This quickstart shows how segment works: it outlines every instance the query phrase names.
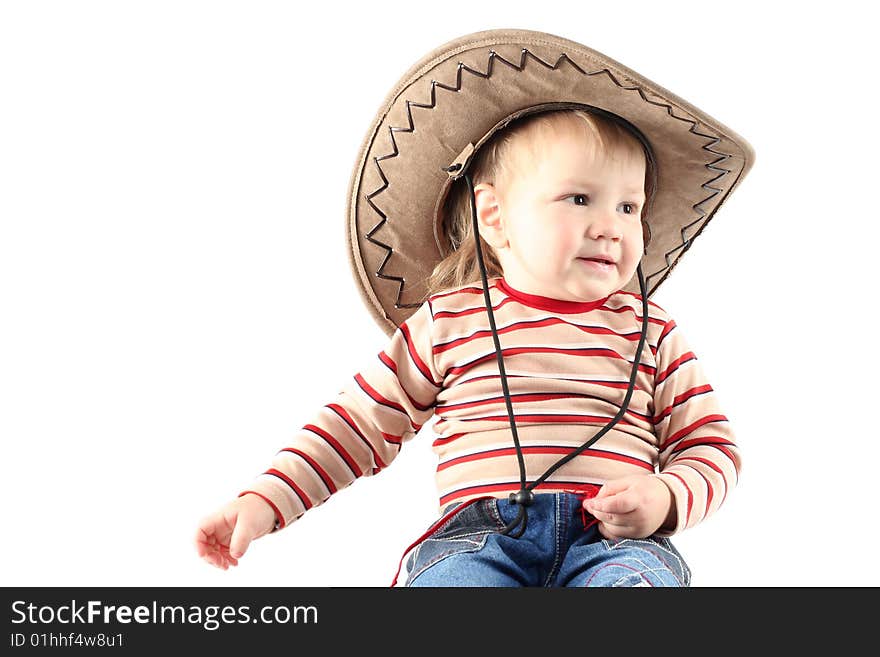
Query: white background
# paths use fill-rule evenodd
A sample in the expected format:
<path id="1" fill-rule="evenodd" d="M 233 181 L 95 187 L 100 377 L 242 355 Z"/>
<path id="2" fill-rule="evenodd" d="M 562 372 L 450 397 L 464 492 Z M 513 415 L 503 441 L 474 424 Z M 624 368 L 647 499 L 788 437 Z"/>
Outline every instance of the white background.
<path id="1" fill-rule="evenodd" d="M 720 512 L 675 540 L 694 570 L 694 586 L 880 585 L 873 561 L 877 543 L 877 293 L 873 285 L 878 250 L 875 25 L 851 3 L 719 3 L 691 2 L 469 2 L 417 3 L 152 2 L 3 2 L 0 15 L 0 584 L 94 586 L 388 586 L 403 550 L 434 519 L 435 503 L 430 426 L 381 475 L 354 483 L 285 531 L 256 541 L 237 569 L 223 572 L 199 560 L 191 542 L 198 518 L 229 500 L 267 466 L 274 452 L 384 346 L 386 339 L 363 305 L 348 268 L 344 228 L 349 177 L 362 139 L 387 91 L 416 59 L 448 40 L 478 30 L 509 27 L 547 31 L 590 45 L 683 97 L 749 139 L 758 155 L 753 169 L 655 297 L 685 330 L 737 432 L 745 460 L 740 484 Z"/>

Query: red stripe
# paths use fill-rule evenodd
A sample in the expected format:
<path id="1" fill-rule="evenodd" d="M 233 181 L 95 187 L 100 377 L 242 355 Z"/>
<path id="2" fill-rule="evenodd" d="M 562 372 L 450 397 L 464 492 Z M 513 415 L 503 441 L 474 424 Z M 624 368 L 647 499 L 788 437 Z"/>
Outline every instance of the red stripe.
<path id="1" fill-rule="evenodd" d="M 336 488 L 332 479 L 326 471 L 313 459 L 305 453 L 295 448 L 287 447 L 280 451 L 286 451 L 297 455 L 304 459 L 317 473 L 331 494 L 336 492 Z"/>
<path id="2" fill-rule="evenodd" d="M 457 465 L 487 459 L 516 455 L 516 447 L 506 447 L 479 452 L 454 458 L 439 464 L 437 468 L 438 472 Z M 631 464 L 653 472 L 653 464 L 625 455 L 605 450 L 587 449 L 578 456 L 601 458 Z M 520 448 L 523 454 L 554 454 L 565 455 L 573 452 L 576 448 L 564 446 L 528 446 Z"/>
<path id="3" fill-rule="evenodd" d="M 251 490 L 247 490 L 240 493 L 238 497 L 240 497 L 246 494 L 253 494 L 258 496 L 264 500 L 273 510 L 279 525 L 278 529 L 283 529 L 286 525 L 285 520 L 278 508 L 271 500 L 261 493 Z"/>
<path id="4" fill-rule="evenodd" d="M 478 287 L 474 286 L 470 286 L 448 292 L 440 292 L 433 295 L 429 298 L 432 302 L 437 299 L 466 294 L 483 294 L 483 290 L 482 286 Z M 496 287 L 493 283 L 489 288 L 490 290 Z"/>
<path id="5" fill-rule="evenodd" d="M 734 456 L 731 450 L 723 446 L 715 444 L 709 445 L 709 446 L 714 448 L 723 453 L 730 461 L 734 466 L 734 467 L 738 480 L 739 468 L 737 465 L 737 460 Z M 731 445 L 736 446 L 731 443 Z"/>
<path id="6" fill-rule="evenodd" d="M 706 466 L 720 475 L 721 479 L 724 484 L 724 493 L 722 497 L 722 504 L 726 498 L 727 492 L 727 481 L 722 470 L 714 463 L 706 459 L 698 457 L 684 457 L 675 461 L 676 464 L 683 463 L 687 461 L 696 461 Z M 708 493 L 708 497 L 706 505 L 705 514 L 708 514 L 713 496 L 714 489 L 707 478 L 696 468 L 694 468 L 706 481 Z"/>
<path id="7" fill-rule="evenodd" d="M 439 311 L 435 313 L 434 318 L 435 321 L 439 319 L 452 319 L 480 313 L 486 313 L 486 309 L 485 305 L 468 308 L 456 311 Z M 496 305 L 492 306 L 493 313 L 498 310 L 503 306 L 514 301 L 512 298 L 504 298 Z M 483 293 L 481 289 L 479 293 Z"/>
<path id="8" fill-rule="evenodd" d="M 547 401 L 565 399 L 593 399 L 605 403 L 612 403 L 608 400 L 599 398 L 593 395 L 570 393 L 535 393 L 533 394 L 519 394 L 511 395 L 511 400 L 514 404 L 538 401 Z M 505 402 L 505 397 L 497 396 L 489 398 L 438 407 L 438 409 L 447 412 L 479 407 L 479 406 L 494 405 Z M 649 423 L 654 419 L 644 414 L 638 413 L 629 407 L 626 413 Z M 624 387 L 628 386 L 627 382 Z"/>
<path id="9" fill-rule="evenodd" d="M 525 422 L 546 423 L 551 424 L 573 422 L 585 424 L 590 423 L 604 424 L 611 420 L 612 417 L 602 416 L 567 414 L 514 414 L 514 420 L 517 422 Z M 458 418 L 458 421 L 465 422 L 488 421 L 509 421 L 508 415 L 496 415 L 494 416 L 482 416 L 478 418 Z M 620 424 L 633 425 L 622 417 L 616 424 Z"/>
<path id="10" fill-rule="evenodd" d="M 615 381 L 595 379 L 587 379 L 560 377 L 558 378 L 554 377 L 553 381 L 564 381 L 587 385 L 594 385 L 619 389 L 625 389 L 629 386 L 629 381 Z M 470 384 L 475 382 L 489 380 L 500 380 L 500 374 L 488 374 L 467 379 L 464 383 Z M 518 375 L 507 373 L 507 380 L 523 378 L 532 378 L 528 375 Z"/>
<path id="11" fill-rule="evenodd" d="M 678 475 L 674 473 L 667 473 L 672 476 L 673 476 L 681 482 L 685 489 L 687 493 L 687 509 L 686 518 L 684 526 L 687 527 L 690 520 L 693 502 L 693 493 L 687 485 L 683 478 Z"/>
<path id="12" fill-rule="evenodd" d="M 310 509 L 312 505 L 307 495 L 292 481 L 285 473 L 273 468 L 271 468 L 263 474 L 269 475 L 273 475 L 283 480 L 296 494 L 299 498 L 305 510 Z"/>
<path id="13" fill-rule="evenodd" d="M 424 362 L 413 344 L 409 328 L 404 321 L 399 328 L 405 340 L 410 357 L 416 367 L 426 380 L 436 387 L 441 387 L 441 383 L 435 382 L 428 367 Z"/>
<path id="14" fill-rule="evenodd" d="M 706 506 L 703 512 L 703 518 L 705 518 L 709 511 L 709 505 L 711 501 L 713 494 L 713 490 L 711 484 L 702 471 L 692 466 L 688 466 L 701 477 L 705 484 L 707 489 L 707 499 Z"/>
<path id="15" fill-rule="evenodd" d="M 408 412 L 398 403 L 386 398 L 371 386 L 367 382 L 360 374 L 356 374 L 355 379 L 363 391 L 376 403 L 390 408 L 403 414 L 407 419 L 413 431 L 418 432 L 422 426 L 413 422 Z M 425 410 L 431 407 L 418 407 L 418 410 Z"/>
<path id="16" fill-rule="evenodd" d="M 379 358 L 392 372 L 398 379 L 400 378 L 397 366 L 393 359 L 391 359 L 384 351 L 379 354 Z M 426 405 L 419 402 L 412 397 L 401 385 L 401 388 L 409 401 L 415 408 L 422 411 L 426 411 L 431 408 L 433 404 Z"/>
<path id="17" fill-rule="evenodd" d="M 674 320 L 670 319 L 669 321 L 665 323 L 664 327 L 658 339 L 658 343 L 663 341 L 667 335 L 671 333 L 671 331 L 675 329 L 677 325 Z"/>
<path id="18" fill-rule="evenodd" d="M 670 444 L 682 438 L 698 428 L 714 422 L 727 422 L 727 419 L 724 415 L 716 414 L 705 416 L 671 435 L 660 446 L 661 451 L 664 449 Z"/>
<path id="19" fill-rule="evenodd" d="M 701 437 L 681 442 L 675 447 L 674 453 L 679 453 L 695 447 L 723 445 L 736 447 L 734 443 L 727 439 L 719 436 L 701 436 Z"/>
<path id="20" fill-rule="evenodd" d="M 399 375 L 396 364 L 393 359 L 389 356 L 383 351 L 378 355 L 381 361 L 396 375 Z"/>
<path id="21" fill-rule="evenodd" d="M 623 290 L 618 290 L 611 296 L 618 295 L 625 295 L 630 296 L 637 300 L 641 304 L 643 298 L 641 294 L 627 291 Z M 653 307 L 658 310 L 665 313 L 664 309 L 656 303 L 650 299 L 648 301 L 649 308 Z"/>
<path id="22" fill-rule="evenodd" d="M 555 317 L 549 317 L 544 319 L 522 321 L 497 329 L 497 334 L 502 335 L 511 332 L 548 327 L 554 325 L 566 325 L 592 335 L 611 335 L 624 338 L 634 342 L 640 340 L 640 331 L 625 334 L 604 326 L 586 325 L 581 325 Z M 492 335 L 491 329 L 484 329 L 467 336 L 455 339 L 449 342 L 440 344 L 434 347 L 434 354 L 442 353 L 451 349 Z"/>
<path id="23" fill-rule="evenodd" d="M 386 352 L 382 351 L 378 356 L 381 361 L 386 365 L 397 378 L 400 382 L 400 374 L 396 363 Z M 432 406 L 421 404 L 416 400 L 405 390 L 401 383 L 401 387 L 407 398 L 414 407 L 420 410 L 427 410 Z"/>
<path id="24" fill-rule="evenodd" d="M 381 459 L 370 441 L 361 433 L 353 419 L 351 418 L 346 409 L 339 405 L 334 403 L 326 406 L 342 417 L 351 429 L 367 447 L 372 454 L 374 462 L 380 470 L 387 466 Z"/>
<path id="25" fill-rule="evenodd" d="M 738 479 L 739 470 L 737 466 L 737 461 L 732 452 L 727 446 L 736 447 L 734 443 L 724 440 L 723 444 L 715 443 L 702 443 L 701 446 L 713 448 L 723 453 L 733 465 Z M 677 457 L 675 458 L 676 462 L 680 459 L 686 457 Z M 697 458 L 695 457 L 689 456 L 685 458 Z M 676 449 L 676 453 L 680 450 Z"/>
<path id="26" fill-rule="evenodd" d="M 475 314 L 486 313 L 485 305 L 479 307 L 475 307 L 458 310 L 436 311 L 433 316 L 435 320 L 442 319 L 453 319 Z M 641 322 L 642 318 L 641 309 L 637 309 L 630 306 L 623 306 L 615 308 L 604 305 L 602 307 L 595 309 L 616 314 L 631 313 L 635 319 Z M 511 302 L 517 301 L 512 297 L 505 297 L 496 305 L 492 306 L 493 312 L 498 310 L 503 306 Z M 666 325 L 666 321 L 663 319 L 651 317 L 649 313 L 648 323 L 660 326 Z M 649 307 L 653 306 L 662 312 L 665 312 L 658 306 L 649 301 Z M 634 339 L 637 340 L 641 332 L 639 329 Z M 563 323 L 568 323 L 563 320 L 559 320 Z M 481 289 L 477 293 L 482 293 Z M 651 347 L 653 351 L 656 348 Z"/>
<path id="27" fill-rule="evenodd" d="M 526 328 L 539 328 L 549 326 L 555 324 L 563 324 L 568 323 L 556 318 L 545 318 L 547 319 L 517 322 L 508 326 L 502 327 L 497 329 L 497 334 L 500 335 Z M 451 349 L 492 335 L 491 329 L 484 329 L 467 336 L 461 337 L 446 343 L 437 344 L 434 348 L 434 354 L 441 353 Z"/>
<path id="28" fill-rule="evenodd" d="M 480 493 L 494 497 L 491 493 L 506 492 L 517 492 L 520 488 L 520 481 L 471 486 L 454 491 L 445 495 L 440 498 L 440 506 L 445 507 L 457 499 Z M 576 482 L 545 482 L 535 487 L 534 491 L 548 490 L 552 489 L 573 492 L 581 491 L 588 492 L 597 490 L 599 486 L 595 484 Z"/>
<path id="29" fill-rule="evenodd" d="M 525 402 L 544 401 L 566 399 L 591 398 L 595 399 L 595 397 L 583 394 L 551 393 L 535 393 L 531 394 L 515 394 L 510 396 L 513 403 Z M 443 405 L 441 410 L 448 411 L 466 409 L 486 405 L 490 405 L 505 401 L 505 396 L 496 396 L 469 402 L 465 402 L 454 404 Z"/>
<path id="30" fill-rule="evenodd" d="M 655 425 L 662 421 L 667 415 L 671 414 L 673 408 L 681 404 L 695 396 L 707 393 L 712 392 L 713 388 L 708 384 L 703 385 L 692 388 L 676 396 L 671 404 L 655 417 L 653 421 Z"/>
<path id="31" fill-rule="evenodd" d="M 387 443 L 392 444 L 399 446 L 402 444 L 402 436 L 393 435 L 384 432 L 380 432 L 383 438 Z"/>
<path id="32" fill-rule="evenodd" d="M 601 310 L 618 314 L 627 313 L 632 313 L 634 317 L 641 322 L 642 318 L 642 312 L 641 303 L 639 299 L 639 303 L 635 306 L 627 304 L 617 307 L 603 306 Z M 649 324 L 652 323 L 659 325 L 664 325 L 667 320 L 659 318 L 652 317 L 650 313 L 652 307 L 664 314 L 664 310 L 649 300 L 649 314 L 648 318 Z"/>
<path id="33" fill-rule="evenodd" d="M 443 292 L 433 295 L 429 298 L 429 302 L 434 302 L 438 299 L 449 297 L 471 295 L 481 295 L 485 294 L 481 285 L 479 286 L 470 286 L 447 292 Z M 601 307 L 601 310 L 618 313 L 630 311 L 639 318 L 641 318 L 640 309 L 638 315 L 634 306 L 628 305 L 617 307 L 611 307 L 606 304 Z M 610 295 L 606 300 L 610 300 L 618 295 L 631 297 L 641 305 L 643 300 L 640 294 L 622 290 L 618 290 Z M 648 304 L 649 309 L 653 308 L 666 315 L 666 312 L 660 305 L 649 299 Z M 489 284 L 490 295 L 492 289 L 499 290 L 498 282 L 499 278 Z M 504 302 L 509 300 L 514 302 L 515 298 L 501 291 Z M 653 321 L 657 323 L 663 323 L 663 321 L 654 319 L 649 317 L 649 321 Z M 434 315 L 435 318 L 439 315 Z"/>
<path id="34" fill-rule="evenodd" d="M 618 360 L 629 360 L 613 350 L 605 348 L 580 348 L 564 349 L 549 347 L 516 347 L 502 350 L 502 357 L 506 358 L 521 354 L 542 354 L 565 355 L 584 357 L 597 357 L 612 358 Z M 450 368 L 446 374 L 461 374 L 478 365 L 487 361 L 497 359 L 494 351 L 461 366 Z M 638 370 L 653 375 L 655 371 L 655 367 L 640 362 Z"/>
<path id="35" fill-rule="evenodd" d="M 445 445 L 463 436 L 470 435 L 467 433 L 457 433 L 449 436 L 436 438 L 433 443 L 433 446 Z"/>
<path id="36" fill-rule="evenodd" d="M 696 360 L 696 356 L 691 352 L 687 352 L 672 362 L 668 368 L 658 375 L 655 379 L 655 384 L 658 385 L 665 381 L 670 376 L 682 365 L 693 360 Z"/>
<path id="37" fill-rule="evenodd" d="M 396 402 L 388 399 L 383 396 L 370 385 L 366 381 L 361 374 L 356 374 L 354 378 L 359 385 L 366 394 L 373 399 L 373 401 L 379 404 L 387 406 L 397 411 L 405 414 L 406 412 L 402 406 Z"/>
<path id="38" fill-rule="evenodd" d="M 309 424 L 303 428 L 315 433 L 324 439 L 331 446 L 350 468 L 355 476 L 359 478 L 363 474 L 356 462 L 351 456 L 334 437 L 323 429 L 315 425 Z"/>

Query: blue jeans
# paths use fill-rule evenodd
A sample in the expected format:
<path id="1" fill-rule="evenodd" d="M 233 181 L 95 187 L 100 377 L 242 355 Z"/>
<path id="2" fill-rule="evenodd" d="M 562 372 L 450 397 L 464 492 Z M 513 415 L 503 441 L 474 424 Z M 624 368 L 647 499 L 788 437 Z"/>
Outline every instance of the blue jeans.
<path id="1" fill-rule="evenodd" d="M 528 524 L 525 533 L 518 538 L 502 535 L 500 531 L 517 516 L 518 506 L 502 499 L 483 499 L 470 504 L 451 518 L 414 549 L 407 562 L 407 587 L 518 587 L 522 586 L 569 587 L 690 586 L 690 569 L 667 538 L 655 536 L 643 539 L 606 540 L 594 523 L 585 530 L 580 497 L 572 493 L 535 494 L 534 503 L 528 507 Z M 459 505 L 450 505 L 444 512 L 450 511 Z"/>

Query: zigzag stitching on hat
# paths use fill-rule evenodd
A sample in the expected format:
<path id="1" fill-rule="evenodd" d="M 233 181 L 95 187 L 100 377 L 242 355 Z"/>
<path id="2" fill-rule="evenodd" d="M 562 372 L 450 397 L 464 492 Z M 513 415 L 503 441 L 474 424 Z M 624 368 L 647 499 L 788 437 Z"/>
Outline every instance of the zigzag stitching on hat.
<path id="1" fill-rule="evenodd" d="M 519 65 L 509 61 L 495 51 L 490 49 L 486 74 L 472 68 L 460 61 L 457 66 L 455 86 L 450 86 L 432 79 L 429 103 L 416 103 L 405 99 L 407 127 L 388 126 L 388 130 L 393 149 L 391 153 L 372 158 L 382 179 L 382 186 L 365 196 L 366 202 L 382 218 L 365 236 L 367 240 L 385 250 L 385 256 L 376 272 L 377 277 L 398 282 L 398 291 L 394 308 L 417 308 L 421 303 L 400 304 L 405 281 L 402 277 L 385 275 L 383 270 L 393 253 L 392 247 L 372 237 L 387 223 L 387 217 L 371 200 L 388 188 L 389 183 L 379 163 L 383 160 L 398 156 L 399 152 L 393 132 L 411 132 L 415 129 L 411 107 L 434 109 L 436 105 L 436 87 L 456 92 L 460 91 L 462 83 L 462 71 L 465 70 L 475 76 L 487 79 L 492 75 L 495 58 L 518 71 L 523 71 L 528 56 L 549 70 L 557 70 L 564 59 L 582 75 L 592 76 L 604 73 L 620 88 L 629 91 L 636 91 L 645 102 L 666 109 L 670 117 L 691 124 L 689 131 L 693 134 L 712 140 L 701 148 L 721 157 L 705 166 L 721 173 L 700 186 L 712 191 L 711 194 L 691 207 L 701 215 L 698 219 L 682 228 L 680 232 L 682 244 L 663 254 L 667 266 L 649 275 L 645 283 L 662 274 L 663 278 L 656 285 L 662 282 L 708 221 L 706 212 L 700 206 L 724 190 L 711 187 L 711 184 L 732 171 L 713 166 L 721 161 L 731 158 L 730 154 L 712 150 L 713 146 L 722 140 L 718 137 L 697 132 L 697 121 L 684 117 L 676 116 L 671 104 L 650 100 L 639 86 L 624 86 L 607 68 L 588 73 L 562 52 L 553 66 L 523 47 Z M 702 220 L 703 224 L 693 237 L 687 238 L 685 234 L 688 229 Z M 681 252 L 674 258 L 670 258 L 675 252 Z"/>
<path id="2" fill-rule="evenodd" d="M 696 220 L 682 227 L 680 233 L 682 244 L 663 254 L 667 266 L 646 277 L 646 284 L 650 287 L 650 280 L 659 275 L 665 275 L 657 283 L 658 287 L 672 270 L 680 258 L 690 247 L 695 239 L 703 230 L 711 218 L 703 208 L 699 207 L 725 190 L 710 186 L 716 181 L 731 173 L 731 169 L 726 169 L 716 166 L 719 163 L 731 158 L 731 154 L 716 150 L 712 148 L 721 141 L 720 137 L 702 133 L 697 131 L 695 121 L 675 116 L 669 107 L 669 114 L 674 118 L 691 123 L 690 133 L 713 140 L 702 146 L 702 149 L 720 157 L 705 165 L 706 169 L 717 171 L 718 175 L 702 184 L 701 187 L 712 192 L 707 197 L 692 205 L 692 209 L 700 215 Z M 686 236 L 688 229 L 700 223 L 699 229 L 690 237 Z M 675 258 L 671 256 L 676 253 Z"/>
<path id="3" fill-rule="evenodd" d="M 386 251 L 385 256 L 376 273 L 380 278 L 391 280 L 397 280 L 399 285 L 398 296 L 395 305 L 397 308 L 399 302 L 403 284 L 403 280 L 399 277 L 393 277 L 387 276 L 381 273 L 385 265 L 392 254 L 392 248 L 380 241 L 372 237 L 374 233 L 381 229 L 387 220 L 387 216 L 372 202 L 371 198 L 385 190 L 388 186 L 388 181 L 381 168 L 378 164 L 379 160 L 397 156 L 398 151 L 392 135 L 392 143 L 394 147 L 393 153 L 375 159 L 377 169 L 383 181 L 383 186 L 366 196 L 366 200 L 372 209 L 381 216 L 381 221 L 372 228 L 365 236 L 368 241 L 381 247 Z"/>

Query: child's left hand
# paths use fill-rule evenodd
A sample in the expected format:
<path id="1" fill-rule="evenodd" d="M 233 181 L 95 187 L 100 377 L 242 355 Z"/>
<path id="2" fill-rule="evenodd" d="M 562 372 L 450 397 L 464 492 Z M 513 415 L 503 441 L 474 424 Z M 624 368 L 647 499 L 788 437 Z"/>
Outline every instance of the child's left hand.
<path id="1" fill-rule="evenodd" d="M 652 535 L 662 526 L 674 526 L 676 518 L 672 495 L 666 484 L 660 478 L 648 474 L 628 476 L 606 482 L 595 497 L 584 500 L 584 508 L 599 521 L 598 527 L 601 534 L 609 539 L 630 538 L 645 538 Z"/>

